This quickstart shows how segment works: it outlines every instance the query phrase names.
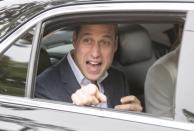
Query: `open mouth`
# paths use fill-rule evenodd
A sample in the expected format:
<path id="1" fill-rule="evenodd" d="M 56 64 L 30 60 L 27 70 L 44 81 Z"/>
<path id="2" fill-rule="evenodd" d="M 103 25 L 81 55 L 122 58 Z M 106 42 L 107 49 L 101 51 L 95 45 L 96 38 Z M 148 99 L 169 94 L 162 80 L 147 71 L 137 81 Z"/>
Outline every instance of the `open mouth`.
<path id="1" fill-rule="evenodd" d="M 95 73 L 93 74 L 99 73 L 101 65 L 102 65 L 102 62 L 90 61 L 86 61 L 86 63 L 88 70 L 90 73 Z"/>

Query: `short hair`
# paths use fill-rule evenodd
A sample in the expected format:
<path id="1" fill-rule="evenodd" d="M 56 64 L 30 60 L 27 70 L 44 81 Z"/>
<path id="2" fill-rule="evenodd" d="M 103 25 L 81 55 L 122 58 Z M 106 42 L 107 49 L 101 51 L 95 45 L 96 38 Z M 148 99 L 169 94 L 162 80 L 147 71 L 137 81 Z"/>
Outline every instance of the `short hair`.
<path id="1" fill-rule="evenodd" d="M 77 39 L 77 35 L 78 36 L 82 25 L 78 25 L 80 26 L 76 26 L 74 31 L 75 33 Z M 115 39 L 118 35 L 118 28 L 117 24 L 113 24 L 114 29 L 115 33 Z M 84 24 L 83 23 L 83 25 L 84 25 Z"/>

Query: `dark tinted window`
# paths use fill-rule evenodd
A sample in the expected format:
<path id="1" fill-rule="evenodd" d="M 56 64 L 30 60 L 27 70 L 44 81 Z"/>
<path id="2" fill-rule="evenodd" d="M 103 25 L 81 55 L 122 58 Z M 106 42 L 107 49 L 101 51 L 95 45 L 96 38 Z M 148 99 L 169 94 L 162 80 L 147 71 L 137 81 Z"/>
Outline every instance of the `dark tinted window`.
<path id="1" fill-rule="evenodd" d="M 28 64 L 29 63 L 31 50 L 32 44 L 33 30 L 31 30 L 26 33 L 20 38 L 15 42 L 12 45 L 0 58 L 0 92 L 1 94 L 5 94 L 17 96 L 24 96 L 26 80 Z"/>

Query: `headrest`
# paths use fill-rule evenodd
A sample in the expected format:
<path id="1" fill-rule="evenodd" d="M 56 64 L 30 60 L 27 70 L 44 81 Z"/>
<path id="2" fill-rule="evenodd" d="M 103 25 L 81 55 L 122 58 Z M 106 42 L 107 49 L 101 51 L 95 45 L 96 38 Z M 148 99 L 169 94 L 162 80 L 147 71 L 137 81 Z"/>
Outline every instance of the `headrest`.
<path id="1" fill-rule="evenodd" d="M 132 64 L 135 63 L 149 59 L 152 57 L 152 49 L 151 40 L 148 33 L 146 29 L 139 25 L 121 25 L 123 26 L 119 27 L 119 36 L 120 34 L 119 43 L 118 53 L 119 59 L 119 63 L 122 65 Z"/>

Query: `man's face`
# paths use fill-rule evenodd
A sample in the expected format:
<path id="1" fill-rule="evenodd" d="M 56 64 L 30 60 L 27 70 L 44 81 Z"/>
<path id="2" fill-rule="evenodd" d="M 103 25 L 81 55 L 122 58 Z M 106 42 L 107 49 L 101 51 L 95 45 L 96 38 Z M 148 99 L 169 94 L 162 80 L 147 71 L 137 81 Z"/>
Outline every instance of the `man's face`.
<path id="1" fill-rule="evenodd" d="M 79 32 L 76 37 L 74 32 L 74 44 L 73 44 L 75 49 L 74 54 L 74 58 L 75 62 L 78 66 L 83 75 L 88 79 L 92 81 L 95 81 L 99 79 L 106 71 L 110 66 L 112 63 L 113 57 L 115 52 L 117 48 L 117 42 L 115 32 L 114 25 L 104 24 L 99 24 L 94 25 L 82 25 Z"/>

